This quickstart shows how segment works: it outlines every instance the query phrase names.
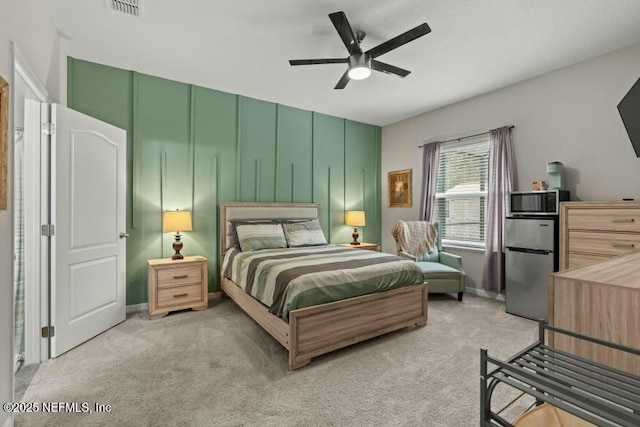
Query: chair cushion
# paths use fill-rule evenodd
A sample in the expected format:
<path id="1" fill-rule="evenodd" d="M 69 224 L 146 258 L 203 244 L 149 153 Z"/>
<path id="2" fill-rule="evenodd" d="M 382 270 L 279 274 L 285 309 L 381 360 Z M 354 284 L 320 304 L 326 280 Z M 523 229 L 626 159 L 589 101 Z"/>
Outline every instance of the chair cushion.
<path id="1" fill-rule="evenodd" d="M 423 273 L 424 279 L 459 279 L 461 275 L 460 271 L 446 265 L 435 262 L 417 262 Z"/>
<path id="2" fill-rule="evenodd" d="M 416 258 L 417 261 L 436 262 L 436 264 L 439 260 L 439 251 L 437 247 L 438 246 L 435 246 L 428 250 L 430 251 L 424 253 L 420 255 Z"/>

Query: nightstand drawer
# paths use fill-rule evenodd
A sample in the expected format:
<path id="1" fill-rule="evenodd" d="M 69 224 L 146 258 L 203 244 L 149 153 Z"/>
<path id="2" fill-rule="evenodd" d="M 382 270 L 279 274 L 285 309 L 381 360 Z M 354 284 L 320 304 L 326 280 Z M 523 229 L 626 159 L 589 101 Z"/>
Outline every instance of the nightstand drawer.
<path id="1" fill-rule="evenodd" d="M 184 309 L 203 310 L 208 308 L 207 259 L 201 256 L 187 256 L 180 260 L 174 260 L 170 258 L 148 260 L 148 295 L 149 299 L 148 309 L 151 317 L 157 317 L 166 315 L 170 312 Z"/>
<path id="2" fill-rule="evenodd" d="M 183 267 L 159 270 L 157 273 L 158 277 L 158 288 L 165 288 L 178 286 L 186 284 L 191 284 L 195 282 L 201 282 L 202 278 L 202 268 L 198 265 L 191 266 L 187 266 Z"/>
<path id="3" fill-rule="evenodd" d="M 195 302 L 203 301 L 203 289 L 200 283 L 195 284 L 165 289 L 158 289 L 157 300 L 157 307 L 172 307 L 184 305 L 188 306 Z"/>

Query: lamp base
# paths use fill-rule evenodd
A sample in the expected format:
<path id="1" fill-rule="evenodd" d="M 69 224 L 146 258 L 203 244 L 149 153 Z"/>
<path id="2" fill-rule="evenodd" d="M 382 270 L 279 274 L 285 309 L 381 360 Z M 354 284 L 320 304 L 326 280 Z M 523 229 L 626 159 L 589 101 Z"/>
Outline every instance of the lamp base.
<path id="1" fill-rule="evenodd" d="M 183 244 L 178 237 L 175 242 L 174 242 L 172 246 L 175 252 L 175 253 L 172 257 L 173 260 L 180 260 L 184 258 L 180 253 L 181 248 L 182 250 Z"/>
<path id="2" fill-rule="evenodd" d="M 359 235 L 357 228 L 358 227 L 354 227 L 354 230 L 352 234 L 353 242 L 351 242 L 351 245 L 360 245 L 360 242 L 356 239 L 358 239 Z"/>

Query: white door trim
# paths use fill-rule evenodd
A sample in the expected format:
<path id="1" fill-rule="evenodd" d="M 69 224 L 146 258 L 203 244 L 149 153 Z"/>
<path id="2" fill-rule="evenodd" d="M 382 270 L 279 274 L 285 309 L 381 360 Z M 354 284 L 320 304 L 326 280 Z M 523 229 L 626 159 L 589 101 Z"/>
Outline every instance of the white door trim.
<path id="1" fill-rule="evenodd" d="M 25 257 L 31 261 L 25 272 L 25 284 L 31 284 L 25 286 L 25 364 L 38 363 L 48 359 L 49 353 L 47 339 L 42 339 L 40 331 L 42 326 L 48 324 L 48 247 L 46 240 L 39 235 L 40 225 L 46 223 L 48 216 L 48 188 L 49 184 L 48 171 L 48 157 L 47 144 L 42 142 L 41 123 L 34 122 L 23 125 L 30 126 L 31 133 L 36 136 L 31 142 L 37 145 L 28 147 L 25 151 L 25 182 L 30 183 L 30 197 L 24 199 L 24 210 L 32 212 L 29 223 L 25 223 Z M 28 94 L 31 99 L 44 103 L 48 102 L 50 98 L 44 86 L 30 67 L 18 47 L 12 43 L 12 48 L 14 63 L 14 79 L 19 79 L 23 85 L 30 93 Z M 48 108 L 41 108 L 40 121 L 46 121 L 49 117 Z M 46 109 L 46 115 L 42 114 Z"/>
<path id="2" fill-rule="evenodd" d="M 41 362 L 40 348 L 41 346 L 39 330 L 40 326 L 40 281 L 41 240 L 38 232 L 41 224 L 40 208 L 40 188 L 41 184 L 40 169 L 40 133 L 36 132 L 40 125 L 41 117 L 41 103 L 30 99 L 25 99 L 25 115 L 23 184 L 25 189 L 23 202 L 24 210 L 24 233 L 25 287 L 24 291 L 25 311 L 24 336 L 25 340 L 24 363 L 29 364 Z"/>
<path id="3" fill-rule="evenodd" d="M 41 83 L 36 75 L 32 70 L 19 49 L 15 44 L 12 44 L 13 49 L 14 67 L 14 72 L 22 78 L 39 101 L 44 102 L 49 102 L 50 98 L 45 86 Z"/>

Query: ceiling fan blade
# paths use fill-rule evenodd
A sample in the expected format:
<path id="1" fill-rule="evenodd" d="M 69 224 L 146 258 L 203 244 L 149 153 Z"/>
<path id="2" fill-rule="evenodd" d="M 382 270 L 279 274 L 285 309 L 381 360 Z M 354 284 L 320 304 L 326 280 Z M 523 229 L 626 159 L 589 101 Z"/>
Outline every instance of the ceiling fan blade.
<path id="1" fill-rule="evenodd" d="M 325 59 L 307 59 L 289 60 L 291 66 L 302 65 L 329 64 L 340 63 L 348 63 L 348 58 L 329 58 Z"/>
<path id="2" fill-rule="evenodd" d="M 427 23 L 424 23 L 395 37 L 367 51 L 366 54 L 372 58 L 375 58 L 414 40 L 431 32 L 431 30 Z"/>
<path id="3" fill-rule="evenodd" d="M 383 72 L 387 74 L 391 74 L 396 75 L 402 78 L 406 77 L 407 75 L 411 73 L 410 71 L 388 64 L 375 60 L 371 60 L 371 68 L 378 71 Z"/>
<path id="4" fill-rule="evenodd" d="M 337 84 L 334 89 L 344 89 L 349 81 L 350 81 L 350 79 L 348 75 L 348 69 L 343 75 Z"/>
<path id="5" fill-rule="evenodd" d="M 354 33 L 348 21 L 344 12 L 340 11 L 335 13 L 329 14 L 329 16 L 347 49 L 350 55 L 355 54 L 361 54 L 362 51 L 357 41 Z"/>

